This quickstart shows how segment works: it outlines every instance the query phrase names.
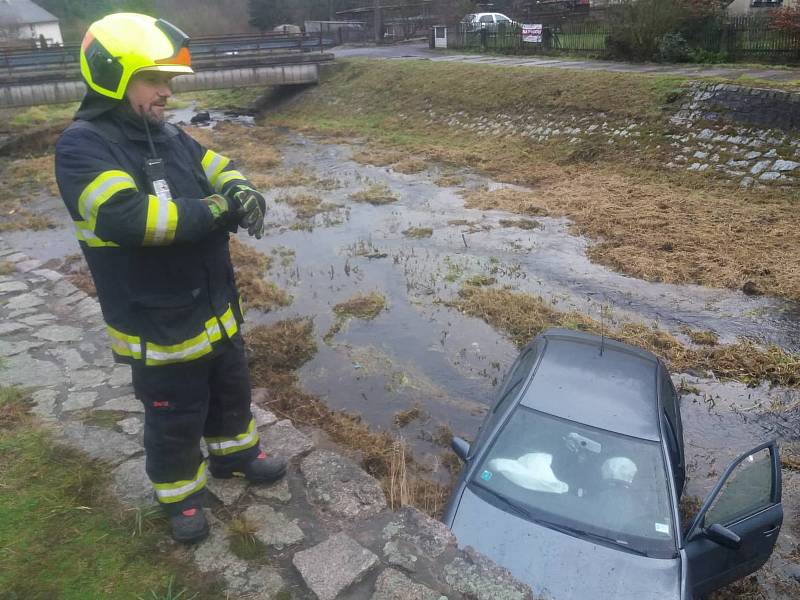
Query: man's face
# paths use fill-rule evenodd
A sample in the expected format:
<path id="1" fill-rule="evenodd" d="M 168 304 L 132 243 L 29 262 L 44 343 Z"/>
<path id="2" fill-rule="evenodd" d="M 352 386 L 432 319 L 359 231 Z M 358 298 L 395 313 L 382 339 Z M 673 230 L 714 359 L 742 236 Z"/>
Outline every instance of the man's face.
<path id="1" fill-rule="evenodd" d="M 126 93 L 126 97 L 136 113 L 145 116 L 151 123 L 161 124 L 164 120 L 164 114 L 167 101 L 172 96 L 171 81 L 174 74 L 155 71 L 142 71 L 134 75 L 129 82 Z"/>

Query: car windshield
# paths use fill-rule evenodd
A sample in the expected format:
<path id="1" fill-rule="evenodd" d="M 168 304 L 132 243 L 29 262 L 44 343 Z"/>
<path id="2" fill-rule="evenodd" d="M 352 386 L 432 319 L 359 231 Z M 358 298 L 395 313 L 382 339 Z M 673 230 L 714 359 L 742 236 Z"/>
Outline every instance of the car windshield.
<path id="1" fill-rule="evenodd" d="M 659 444 L 583 425 L 519 406 L 502 429 L 476 471 L 471 484 L 500 507 L 539 523 L 594 541 L 598 541 L 648 556 L 671 557 L 676 552 L 664 462 Z"/>

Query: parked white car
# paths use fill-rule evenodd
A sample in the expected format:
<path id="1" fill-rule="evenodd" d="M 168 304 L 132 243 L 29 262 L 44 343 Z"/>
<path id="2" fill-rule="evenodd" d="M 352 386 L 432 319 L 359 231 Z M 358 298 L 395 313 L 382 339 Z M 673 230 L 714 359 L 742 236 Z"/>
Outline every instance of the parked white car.
<path id="1" fill-rule="evenodd" d="M 490 31 L 495 31 L 500 30 L 518 25 L 517 23 L 502 13 L 490 12 L 474 13 L 466 15 L 461 22 L 462 26 L 468 31 L 477 31 L 482 29 L 486 29 Z"/>

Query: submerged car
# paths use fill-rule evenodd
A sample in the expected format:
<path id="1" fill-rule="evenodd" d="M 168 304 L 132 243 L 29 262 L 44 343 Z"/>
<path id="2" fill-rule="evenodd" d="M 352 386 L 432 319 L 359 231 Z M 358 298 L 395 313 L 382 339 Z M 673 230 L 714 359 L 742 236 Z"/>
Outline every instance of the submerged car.
<path id="1" fill-rule="evenodd" d="M 685 457 L 679 399 L 664 364 L 651 353 L 598 336 L 562 329 L 549 329 L 527 345 L 513 365 L 473 444 L 453 437 L 452 448 L 466 464 L 443 516 L 462 546 L 470 546 L 505 567 L 537 593 L 553 599 L 687 599 L 699 597 L 758 570 L 771 556 L 783 521 L 780 466 L 776 442 L 767 442 L 743 454 L 728 467 L 688 527 L 682 529 L 679 503 L 685 483 Z"/>

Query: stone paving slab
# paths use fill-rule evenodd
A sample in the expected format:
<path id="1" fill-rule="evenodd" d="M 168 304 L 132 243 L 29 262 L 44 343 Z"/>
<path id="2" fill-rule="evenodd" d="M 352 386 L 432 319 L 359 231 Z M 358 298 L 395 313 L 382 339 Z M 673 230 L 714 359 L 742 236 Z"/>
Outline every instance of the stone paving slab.
<path id="1" fill-rule="evenodd" d="M 301 464 L 301 471 L 305 478 L 308 486 L 308 494 L 312 501 L 327 515 L 337 519 L 360 519 L 376 514 L 386 508 L 386 499 L 382 489 L 377 480 L 363 471 L 358 465 L 336 453 L 325 450 L 317 450 L 304 458 Z"/>
<path id="2" fill-rule="evenodd" d="M 282 420 L 273 425 L 265 430 L 261 437 L 262 446 L 267 453 L 282 457 L 288 460 L 309 453 L 313 448 L 313 442 L 295 428 L 289 420 Z"/>
<path id="3" fill-rule="evenodd" d="M 305 535 L 298 525 L 297 520 L 291 520 L 281 513 L 266 505 L 255 505 L 248 508 L 243 514 L 246 521 L 256 527 L 255 537 L 268 546 L 280 550 L 288 546 L 296 545 L 305 539 Z"/>
<path id="4" fill-rule="evenodd" d="M 320 600 L 334 600 L 347 588 L 361 580 L 378 562 L 378 557 L 344 533 L 332 535 L 328 540 L 309 549 L 296 553 L 292 562 L 301 574 L 305 582 Z"/>
<path id="5" fill-rule="evenodd" d="M 376 582 L 375 586 L 375 590 L 371 600 L 447 600 L 447 597 L 438 593 L 424 585 L 414 582 L 397 569 L 387 569 L 381 573 Z"/>

